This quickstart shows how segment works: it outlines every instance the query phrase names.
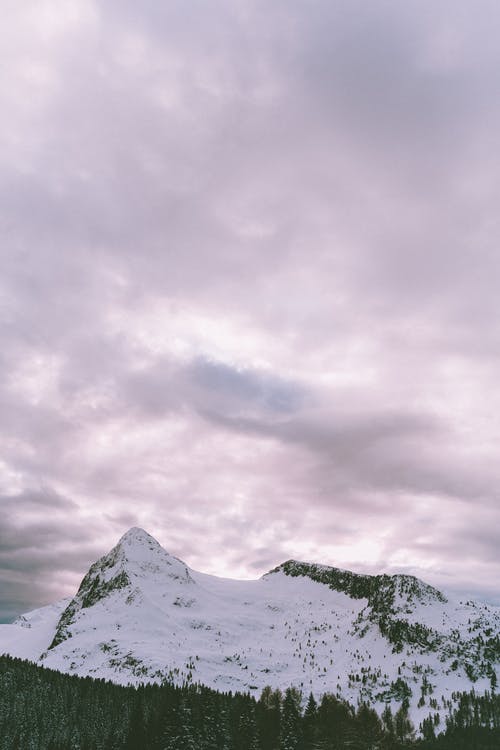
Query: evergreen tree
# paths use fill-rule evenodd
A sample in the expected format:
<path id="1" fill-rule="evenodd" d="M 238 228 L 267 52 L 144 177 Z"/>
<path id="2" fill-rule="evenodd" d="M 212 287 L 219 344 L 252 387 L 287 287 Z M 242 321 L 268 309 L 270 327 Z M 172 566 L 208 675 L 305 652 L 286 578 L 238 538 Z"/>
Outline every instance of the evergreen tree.
<path id="1" fill-rule="evenodd" d="M 175 722 L 171 723 L 172 733 L 165 738 L 164 750 L 198 750 L 198 745 L 195 740 L 191 709 L 187 698 L 183 697 L 180 701 L 179 705 L 176 711 L 177 714 Z"/>
<path id="2" fill-rule="evenodd" d="M 422 721 L 421 728 L 421 732 L 424 740 L 434 740 L 435 738 L 434 721 L 432 716 L 429 716 Z"/>
<path id="3" fill-rule="evenodd" d="M 253 701 L 249 700 L 244 700 L 242 704 L 242 708 L 239 719 L 238 728 L 238 735 L 239 739 L 238 750 L 259 750 L 258 735 L 256 719 L 255 705 Z"/>
<path id="4" fill-rule="evenodd" d="M 280 690 L 274 690 L 267 685 L 263 690 L 260 698 L 257 704 L 257 717 L 259 742 L 261 750 L 278 750 L 280 739 L 282 696 Z"/>
<path id="5" fill-rule="evenodd" d="M 408 704 L 404 700 L 401 706 L 396 713 L 394 719 L 394 724 L 395 734 L 398 741 L 403 744 L 407 744 L 415 739 L 415 732 L 414 727 L 408 715 Z"/>
<path id="6" fill-rule="evenodd" d="M 179 717 L 178 704 L 173 700 L 162 707 L 163 713 L 163 718 L 161 724 L 161 739 L 158 744 L 159 750 L 173 750 L 174 747 L 180 736 L 180 722 Z"/>
<path id="7" fill-rule="evenodd" d="M 294 688 L 288 688 L 285 693 L 285 697 L 283 703 L 280 740 L 280 750 L 295 750 L 300 746 L 301 736 L 301 693 Z"/>
<path id="8" fill-rule="evenodd" d="M 204 750 L 220 750 L 218 726 L 220 719 L 220 715 L 217 709 L 217 702 L 216 695 L 206 692 L 203 696 L 201 706 L 201 713 L 202 719 L 200 728 L 201 744 Z"/>
<path id="9" fill-rule="evenodd" d="M 134 704 L 130 715 L 128 731 L 125 746 L 125 750 L 136 750 L 141 747 L 145 747 L 146 743 L 146 733 L 144 716 L 142 708 L 142 702 L 138 696 Z M 79 750 L 79 748 L 75 748 L 75 750 Z"/>
<path id="10" fill-rule="evenodd" d="M 355 720 L 352 725 L 351 736 L 352 737 L 351 746 L 357 750 L 371 750 L 379 746 L 383 736 L 383 732 L 382 723 L 377 713 L 364 702 L 360 704 L 356 713 Z"/>
<path id="11" fill-rule="evenodd" d="M 315 750 L 318 735 L 317 724 L 317 703 L 311 691 L 304 713 L 302 727 L 302 742 L 301 747 L 305 750 Z"/>
<path id="12" fill-rule="evenodd" d="M 321 750 L 334 750 L 341 749 L 345 743 L 347 732 L 352 720 L 353 714 L 353 709 L 344 702 L 339 700 L 334 696 L 330 694 L 325 694 L 322 698 L 318 711 L 318 743 Z"/>
<path id="13" fill-rule="evenodd" d="M 225 697 L 219 697 L 219 705 L 217 711 L 218 720 L 216 724 L 216 746 L 217 750 L 230 750 L 230 735 L 228 702 Z"/>
<path id="14" fill-rule="evenodd" d="M 391 735 L 395 735 L 394 718 L 389 704 L 387 704 L 382 714 L 382 720 L 384 729 L 387 734 Z"/>

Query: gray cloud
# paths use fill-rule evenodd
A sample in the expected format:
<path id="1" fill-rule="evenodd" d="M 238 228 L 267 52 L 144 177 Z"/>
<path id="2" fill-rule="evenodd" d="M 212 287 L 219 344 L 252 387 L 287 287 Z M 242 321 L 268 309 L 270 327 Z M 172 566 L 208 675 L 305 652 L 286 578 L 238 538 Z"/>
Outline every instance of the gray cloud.
<path id="1" fill-rule="evenodd" d="M 8 621 L 21 612 L 46 604 L 61 598 L 61 590 L 68 581 L 80 580 L 84 570 L 93 560 L 99 548 L 94 539 L 99 525 L 89 520 L 85 525 L 77 522 L 78 505 L 73 501 L 59 494 L 49 487 L 0 496 L 0 506 L 2 510 L 2 523 L 0 529 L 0 575 L 1 621 Z"/>
<path id="2" fill-rule="evenodd" d="M 187 363 L 177 363 L 171 359 L 164 359 L 155 363 L 152 367 L 130 374 L 122 384 L 124 408 L 128 405 L 143 411 L 150 416 L 163 416 L 169 411 L 187 408 L 202 414 L 208 409 L 207 404 L 220 415 L 237 414 L 269 414 L 275 417 L 297 412 L 310 395 L 302 384 L 266 372 L 248 368 L 242 369 L 220 362 L 197 357 Z"/>
<path id="3" fill-rule="evenodd" d="M 3 618 L 71 592 L 95 554 L 103 553 L 128 526 L 140 523 L 189 564 L 224 574 L 253 575 L 293 555 L 368 570 L 407 568 L 437 583 L 493 597 L 499 562 L 494 548 L 497 510 L 498 311 L 498 150 L 500 107 L 495 97 L 500 65 L 496 31 L 500 13 L 495 3 L 363 2 L 248 2 L 184 3 L 74 2 L 66 12 L 49 0 L 6 9 L 1 39 L 6 74 L 0 87 L 0 225 L 2 232 L 0 291 L 0 556 Z"/>

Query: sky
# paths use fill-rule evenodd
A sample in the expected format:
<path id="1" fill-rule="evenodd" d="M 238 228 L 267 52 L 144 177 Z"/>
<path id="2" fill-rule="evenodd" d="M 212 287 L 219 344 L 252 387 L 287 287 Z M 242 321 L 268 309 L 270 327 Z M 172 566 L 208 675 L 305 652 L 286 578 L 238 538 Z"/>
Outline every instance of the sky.
<path id="1" fill-rule="evenodd" d="M 92 561 L 109 550 L 130 526 L 140 525 L 194 569 L 231 577 L 255 578 L 290 557 L 368 572 L 409 572 L 445 589 L 500 603 L 500 515 L 499 494 L 500 212 L 500 6 L 490 0 L 363 0 L 142 0 L 8 0 L 2 5 L 0 111 L 0 620 L 9 621 L 19 613 L 72 594 Z"/>

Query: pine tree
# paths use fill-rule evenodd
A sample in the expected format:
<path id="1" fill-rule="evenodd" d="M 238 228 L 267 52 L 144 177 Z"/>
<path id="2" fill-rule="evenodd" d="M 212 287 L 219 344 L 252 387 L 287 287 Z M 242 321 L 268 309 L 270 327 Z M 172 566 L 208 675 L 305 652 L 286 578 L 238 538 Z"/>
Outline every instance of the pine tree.
<path id="1" fill-rule="evenodd" d="M 220 721 L 220 714 L 217 708 L 216 696 L 207 692 L 202 698 L 201 711 L 202 716 L 201 731 L 201 738 L 203 750 L 220 750 L 218 731 L 218 725 Z"/>
<path id="2" fill-rule="evenodd" d="M 365 703 L 361 703 L 356 714 L 352 729 L 351 736 L 356 740 L 351 742 L 351 746 L 360 750 L 372 750 L 372 748 L 378 747 L 383 736 L 382 723 L 377 713 Z"/>
<path id="3" fill-rule="evenodd" d="M 272 690 L 271 686 L 266 686 L 263 690 L 260 698 L 257 704 L 257 712 L 258 734 L 260 746 L 261 750 L 275 750 L 279 747 L 281 720 L 282 695 L 279 690 Z"/>
<path id="4" fill-rule="evenodd" d="M 242 703 L 242 708 L 239 720 L 238 731 L 239 741 L 238 750 L 259 750 L 258 736 L 256 718 L 255 706 L 253 701 L 247 700 Z"/>
<path id="5" fill-rule="evenodd" d="M 285 693 L 283 704 L 280 741 L 280 750 L 295 750 L 299 747 L 301 738 L 301 693 L 294 688 L 288 688 Z"/>
<path id="6" fill-rule="evenodd" d="M 421 726 L 421 732 L 424 739 L 428 741 L 436 739 L 435 738 L 434 721 L 432 715 L 427 716 L 429 717 L 423 719 Z"/>
<path id="7" fill-rule="evenodd" d="M 173 727 L 174 731 L 170 736 L 165 738 L 163 750 L 198 750 L 199 746 L 195 740 L 191 709 L 186 698 L 182 697 L 177 710 L 177 719 L 175 728 Z M 143 747 L 138 744 L 137 748 Z"/>
<path id="8" fill-rule="evenodd" d="M 382 720 L 385 732 L 390 735 L 395 735 L 394 722 L 394 718 L 389 704 L 387 704 L 382 714 Z"/>
<path id="9" fill-rule="evenodd" d="M 401 706 L 396 713 L 394 719 L 394 726 L 396 738 L 402 743 L 408 743 L 414 740 L 415 734 L 414 727 L 408 715 L 408 705 L 404 700 Z"/>
<path id="10" fill-rule="evenodd" d="M 218 720 L 216 726 L 216 746 L 217 750 L 230 750 L 230 740 L 229 713 L 226 697 L 219 697 L 218 714 Z"/>
<path id="11" fill-rule="evenodd" d="M 317 703 L 311 691 L 304 713 L 302 724 L 302 742 L 301 747 L 305 750 L 315 750 L 318 735 L 317 724 Z"/>
<path id="12" fill-rule="evenodd" d="M 383 738 L 381 746 L 384 750 L 392 750 L 398 746 L 395 731 L 394 718 L 389 704 L 387 704 L 382 714 Z"/>
<path id="13" fill-rule="evenodd" d="M 334 696 L 330 694 L 325 694 L 322 698 L 321 703 L 318 709 L 318 730 L 319 734 L 318 743 L 320 748 L 341 748 L 343 747 L 347 731 L 352 721 L 353 711 L 345 702 L 339 700 Z"/>
<path id="14" fill-rule="evenodd" d="M 125 750 L 135 750 L 140 747 L 145 747 L 146 741 L 145 722 L 142 707 L 142 702 L 138 696 L 135 704 L 132 709 L 130 716 L 128 732 L 125 745 Z"/>

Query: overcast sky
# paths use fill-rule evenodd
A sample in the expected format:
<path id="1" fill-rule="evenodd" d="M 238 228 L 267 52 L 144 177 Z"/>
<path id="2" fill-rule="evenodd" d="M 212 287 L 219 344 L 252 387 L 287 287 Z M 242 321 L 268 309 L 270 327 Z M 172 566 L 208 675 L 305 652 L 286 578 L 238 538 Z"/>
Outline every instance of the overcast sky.
<path id="1" fill-rule="evenodd" d="M 440 586 L 499 602 L 500 544 L 500 300 L 500 45 L 500 9 L 496 0 L 363 0 L 141 0 L 8 0 L 2 4 L 0 106 L 0 598 L 2 619 L 72 593 L 91 562 L 108 550 L 131 525 L 140 525 L 195 569 L 236 577 L 256 577 L 289 557 L 373 572 L 410 572 Z"/>

